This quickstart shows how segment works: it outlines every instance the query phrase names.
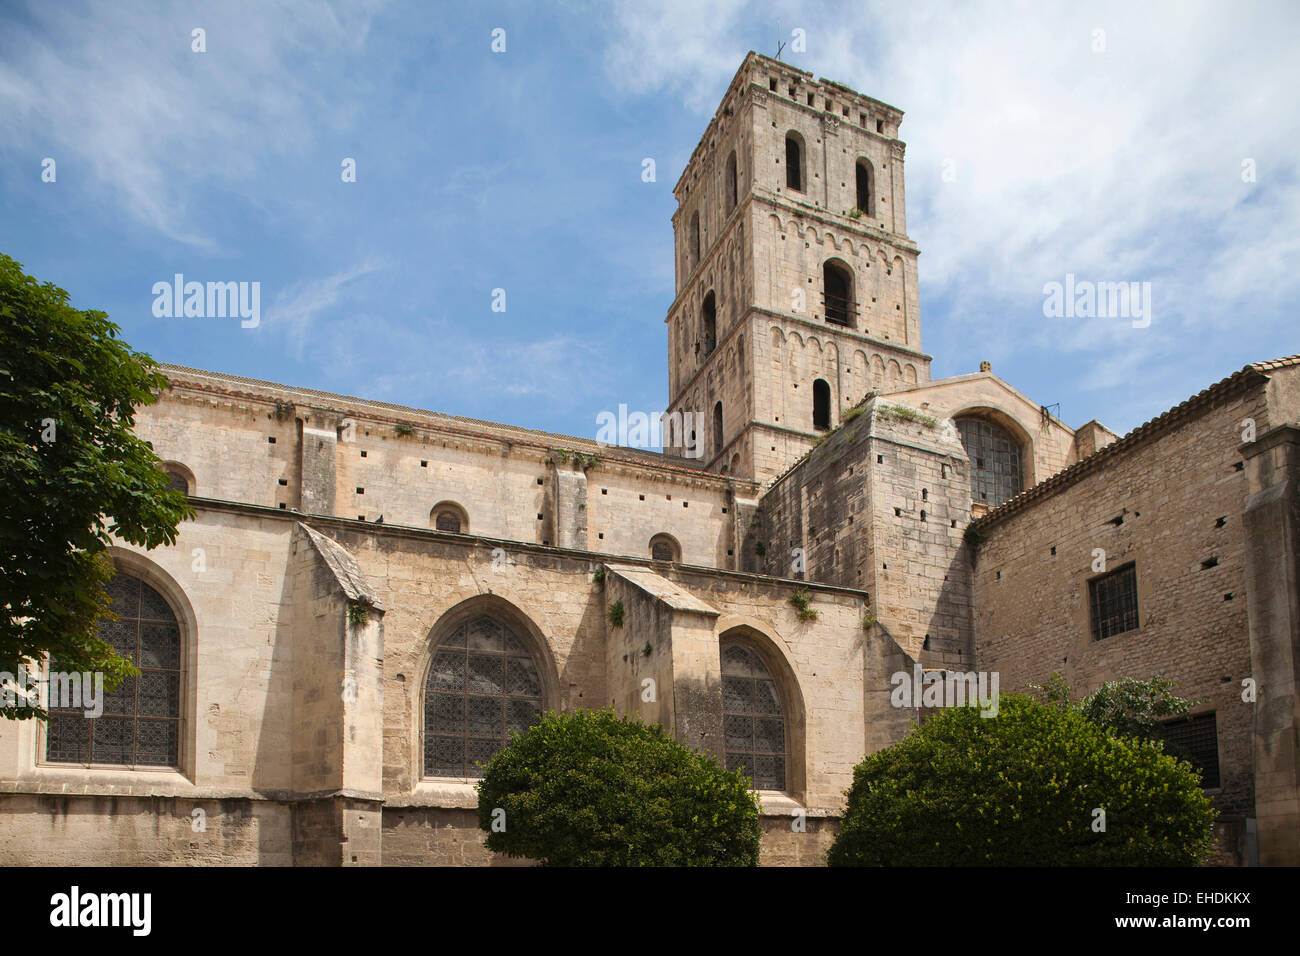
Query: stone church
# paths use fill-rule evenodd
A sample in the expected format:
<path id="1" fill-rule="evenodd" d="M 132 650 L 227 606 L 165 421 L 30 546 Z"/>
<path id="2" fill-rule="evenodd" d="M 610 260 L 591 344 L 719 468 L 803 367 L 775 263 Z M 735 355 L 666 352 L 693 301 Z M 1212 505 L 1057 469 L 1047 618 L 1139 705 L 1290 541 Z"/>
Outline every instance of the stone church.
<path id="1" fill-rule="evenodd" d="M 899 110 L 753 52 L 742 63 L 675 188 L 676 296 L 666 318 L 669 390 L 663 454 L 178 366 L 163 366 L 171 386 L 137 423 L 197 512 L 169 549 L 115 548 L 114 611 L 103 635 L 142 669 L 90 719 L 75 711 L 8 725 L 0 737 L 0 862 L 52 864 L 492 865 L 475 817 L 478 766 L 544 710 L 610 706 L 662 724 L 679 740 L 751 775 L 763 803 L 763 863 L 822 862 L 857 761 L 904 736 L 919 712 L 892 704 L 895 674 L 996 672 L 1004 693 L 1062 674 L 1079 694 L 1120 676 L 1167 676 L 1197 710 L 1167 733 L 1193 756 L 1219 814 L 1217 863 L 1300 864 L 1297 728 L 1300 711 L 1300 355 L 1251 364 L 1121 438 L 1094 420 L 1073 429 L 981 363 L 967 374 L 933 380 L 921 337 L 916 244 L 908 237 Z"/>

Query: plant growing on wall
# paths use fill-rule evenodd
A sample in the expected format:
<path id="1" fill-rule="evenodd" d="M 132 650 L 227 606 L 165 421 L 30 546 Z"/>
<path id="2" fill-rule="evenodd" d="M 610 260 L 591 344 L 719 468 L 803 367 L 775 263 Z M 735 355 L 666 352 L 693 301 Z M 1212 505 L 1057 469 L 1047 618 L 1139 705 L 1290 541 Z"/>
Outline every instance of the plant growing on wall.
<path id="1" fill-rule="evenodd" d="M 400 423 L 395 426 L 394 431 L 398 437 L 412 437 L 415 433 L 415 429 L 411 425 L 404 423 Z"/>
<path id="2" fill-rule="evenodd" d="M 759 805 L 746 776 L 722 769 L 709 753 L 692 751 L 669 737 L 659 725 L 617 715 L 608 708 L 562 714 L 552 712 L 493 756 L 478 787 L 478 819 L 488 850 L 556 866 L 757 866 L 760 838 Z"/>
<path id="3" fill-rule="evenodd" d="M 1214 813 L 1192 766 L 1164 752 L 1158 743 L 1116 734 L 1090 720 L 1076 708 L 1058 708 L 1021 695 L 1001 695 L 996 717 L 984 717 L 976 706 L 940 709 L 898 744 L 866 757 L 855 769 L 843 824 L 827 856 L 831 866 L 1020 865 L 1197 866 L 1212 850 Z"/>
<path id="4" fill-rule="evenodd" d="M 608 611 L 608 617 L 610 625 L 616 628 L 622 628 L 624 621 L 624 606 L 621 599 L 611 604 Z"/>
<path id="5" fill-rule="evenodd" d="M 937 427 L 938 419 L 921 413 L 905 406 L 891 405 L 880 407 L 879 413 L 882 418 L 899 422 L 914 423 L 930 429 Z"/>
<path id="6" fill-rule="evenodd" d="M 274 415 L 276 420 L 282 422 L 292 416 L 295 407 L 292 402 L 281 401 L 277 400 L 274 405 Z"/>
<path id="7" fill-rule="evenodd" d="M 369 605 L 359 600 L 350 600 L 348 603 L 348 619 L 350 624 L 358 627 L 363 626 L 368 622 L 369 610 Z"/>
<path id="8" fill-rule="evenodd" d="M 797 610 L 798 619 L 803 622 L 817 621 L 819 615 L 817 611 L 811 607 L 811 600 L 808 592 L 802 589 L 796 589 L 789 599 L 789 603 Z"/>

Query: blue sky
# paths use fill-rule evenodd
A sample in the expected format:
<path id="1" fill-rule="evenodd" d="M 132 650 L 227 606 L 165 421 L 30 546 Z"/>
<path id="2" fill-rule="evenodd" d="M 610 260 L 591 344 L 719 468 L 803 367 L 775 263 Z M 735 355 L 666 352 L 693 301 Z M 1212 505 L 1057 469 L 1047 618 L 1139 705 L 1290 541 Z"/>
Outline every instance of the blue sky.
<path id="1" fill-rule="evenodd" d="M 1122 434 L 1247 363 L 1300 351 L 1295 311 L 1300 295 L 1300 58 L 1295 56 L 1300 10 L 1295 4 L 1046 4 L 706 3 L 285 3 L 7 3 L 0 15 L 0 250 L 71 293 L 74 305 L 108 311 L 128 342 L 159 360 L 591 438 L 604 409 L 662 410 L 667 400 L 664 316 L 673 298 L 672 187 L 747 49 L 773 54 L 777 37 L 804 30 L 807 48 L 784 59 L 903 109 L 909 234 L 919 244 L 922 335 L 935 377 L 973 372 L 984 358 L 1010 383 L 1075 426 L 1095 417 Z M 1147 329 L 1122 319 L 1046 319 L 1042 286 L 1069 273 L 1086 280 L 1152 282 L 1153 321 Z M 152 286 L 180 271 L 188 280 L 261 282 L 261 326 L 244 330 L 237 319 L 154 318 Z M 343 158 L 356 159 L 357 183 L 340 181 Z M 191 51 L 193 28 L 206 30 L 206 53 Z M 491 52 L 493 29 L 505 29 L 506 53 Z M 656 161 L 657 182 L 641 181 L 644 157 Z M 57 181 L 41 182 L 44 158 L 56 160 Z M 492 312 L 492 289 L 506 290 L 506 312 Z"/>

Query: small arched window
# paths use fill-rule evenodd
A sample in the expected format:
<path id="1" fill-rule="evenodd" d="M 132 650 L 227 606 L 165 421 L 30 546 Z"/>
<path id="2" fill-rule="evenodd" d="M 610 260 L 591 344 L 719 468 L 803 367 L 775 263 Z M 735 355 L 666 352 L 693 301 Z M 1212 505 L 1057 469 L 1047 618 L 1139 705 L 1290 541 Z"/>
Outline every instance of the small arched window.
<path id="1" fill-rule="evenodd" d="M 777 684 L 761 657 L 751 648 L 740 642 L 726 642 L 721 647 L 721 669 L 724 705 L 724 745 L 726 770 L 742 770 L 752 779 L 754 788 L 760 790 L 784 790 L 786 786 L 787 738 L 783 705 Z"/>
<path id="2" fill-rule="evenodd" d="M 467 514 L 457 503 L 443 501 L 433 507 L 430 514 L 430 526 L 435 530 L 443 532 L 462 533 L 469 533 Z"/>
<path id="3" fill-rule="evenodd" d="M 705 297 L 702 307 L 702 331 L 704 342 L 704 353 L 707 357 L 716 348 L 716 302 L 714 292 L 710 291 Z"/>
<path id="4" fill-rule="evenodd" d="M 835 261 L 827 261 L 823 267 L 823 299 L 827 323 L 853 327 L 856 310 L 853 294 L 853 283 L 852 274 L 847 267 Z"/>
<path id="5" fill-rule="evenodd" d="M 829 384 L 824 380 L 818 379 L 813 382 L 813 425 L 815 430 L 828 430 L 831 426 L 831 396 Z"/>
<path id="6" fill-rule="evenodd" d="M 657 561 L 676 562 L 681 560 L 680 546 L 672 536 L 665 534 L 659 534 L 650 539 L 650 555 L 652 559 Z"/>
<path id="7" fill-rule="evenodd" d="M 179 767 L 181 660 L 181 636 L 176 614 L 159 592 L 141 580 L 119 569 L 106 588 L 117 621 L 100 620 L 97 636 L 140 669 L 139 676 L 126 678 L 117 691 L 104 694 L 102 715 L 93 718 L 85 716 L 85 700 L 55 699 L 56 690 L 66 685 L 59 662 L 51 661 L 49 721 L 46 726 L 46 761 L 60 763 Z"/>
<path id="8" fill-rule="evenodd" d="M 728 201 L 728 212 L 734 210 L 738 201 L 738 176 L 736 155 L 733 151 L 728 158 L 726 170 L 726 193 Z"/>
<path id="9" fill-rule="evenodd" d="M 482 775 L 481 766 L 506 745 L 511 731 L 522 733 L 541 719 L 543 701 L 542 684 L 537 663 L 526 645 L 509 625 L 491 616 L 481 615 L 455 627 L 437 643 L 425 684 L 424 717 L 424 776 L 447 777 L 477 777 Z"/>
<path id="10" fill-rule="evenodd" d="M 968 417 L 956 419 L 955 424 L 970 461 L 972 500 L 994 508 L 1022 491 L 1021 447 L 1010 432 L 993 422 L 982 418 Z"/>
<path id="11" fill-rule="evenodd" d="M 718 401 L 714 406 L 713 415 L 713 452 L 715 456 L 721 453 L 723 446 L 723 409 L 722 402 Z"/>
<path id="12" fill-rule="evenodd" d="M 786 167 L 786 184 L 788 188 L 798 191 L 803 191 L 803 150 L 801 142 L 795 134 L 791 133 L 787 135 L 785 143 Z"/>
<path id="13" fill-rule="evenodd" d="M 699 214 L 698 211 L 692 214 L 690 231 L 691 266 L 693 267 L 699 264 L 701 252 L 701 239 Z"/>
<path id="14" fill-rule="evenodd" d="M 860 158 L 856 165 L 856 208 L 868 217 L 875 217 L 874 202 L 874 170 L 868 159 Z"/>
<path id="15" fill-rule="evenodd" d="M 194 486 L 193 476 L 189 469 L 177 462 L 164 462 L 159 467 L 168 477 L 168 489 L 176 490 L 188 495 L 192 493 Z"/>

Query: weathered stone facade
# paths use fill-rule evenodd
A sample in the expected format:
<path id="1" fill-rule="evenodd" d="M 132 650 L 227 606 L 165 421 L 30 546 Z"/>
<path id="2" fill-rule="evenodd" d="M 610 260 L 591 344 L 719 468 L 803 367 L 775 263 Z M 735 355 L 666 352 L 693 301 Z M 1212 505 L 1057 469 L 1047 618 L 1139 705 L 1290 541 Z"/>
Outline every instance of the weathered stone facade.
<path id="1" fill-rule="evenodd" d="M 1094 420 L 1074 431 L 990 370 L 934 381 L 920 341 L 915 245 L 906 236 L 899 111 L 763 56 L 747 57 L 676 188 L 677 297 L 668 313 L 670 411 L 702 414 L 704 458 L 689 457 L 689 435 L 667 438 L 664 454 L 168 365 L 170 388 L 136 423 L 197 508 L 172 548 L 114 548 L 119 573 L 153 588 L 170 607 L 180 634 L 177 754 L 172 767 L 50 760 L 43 726 L 22 721 L 0 735 L 0 861 L 88 864 L 504 865 L 481 845 L 473 778 L 431 772 L 430 679 L 441 643 L 467 622 L 487 617 L 506 628 L 537 672 L 532 694 L 546 710 L 609 706 L 661 723 L 680 741 L 727 758 L 730 724 L 720 647 L 735 641 L 760 660 L 780 707 L 777 788 L 762 791 L 765 864 L 822 863 L 857 761 L 905 735 L 915 713 L 890 706 L 891 676 L 914 668 L 999 672 L 1002 691 L 1021 690 L 1059 671 L 1081 693 L 1111 678 L 1165 676 L 1215 720 L 1222 862 L 1300 863 L 1300 496 L 1300 358 L 1254 364 L 1121 439 Z M 1133 626 L 1098 638 L 1092 595 L 1100 574 L 1134 567 Z M 847 285 L 851 308 L 828 323 L 827 263 Z M 798 590 L 818 614 L 804 620 L 790 601 Z M 1242 700 L 1245 679 L 1258 686 L 1257 702 Z M 801 164 L 794 190 L 784 164 Z"/>

